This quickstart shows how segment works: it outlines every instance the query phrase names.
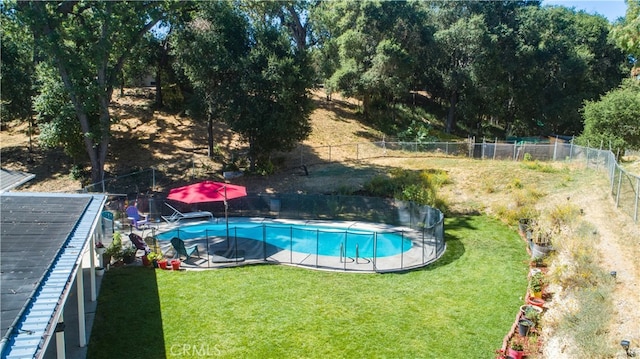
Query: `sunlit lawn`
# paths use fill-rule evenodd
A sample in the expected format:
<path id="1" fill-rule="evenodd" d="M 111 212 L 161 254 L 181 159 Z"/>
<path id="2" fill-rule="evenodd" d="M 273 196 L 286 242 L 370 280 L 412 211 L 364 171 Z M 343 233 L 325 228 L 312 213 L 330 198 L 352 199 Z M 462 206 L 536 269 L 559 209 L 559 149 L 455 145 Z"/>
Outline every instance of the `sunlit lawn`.
<path id="1" fill-rule="evenodd" d="M 186 358 L 190 357 L 261 358 L 491 358 L 512 325 L 526 289 L 526 253 L 524 244 L 514 230 L 484 216 L 448 218 L 446 224 L 447 251 L 439 262 L 425 269 L 399 274 L 362 274 L 325 272 L 279 265 L 261 265 L 222 270 L 174 272 L 139 268 L 124 268 L 109 271 L 104 278 L 89 346 L 89 358 Z"/>

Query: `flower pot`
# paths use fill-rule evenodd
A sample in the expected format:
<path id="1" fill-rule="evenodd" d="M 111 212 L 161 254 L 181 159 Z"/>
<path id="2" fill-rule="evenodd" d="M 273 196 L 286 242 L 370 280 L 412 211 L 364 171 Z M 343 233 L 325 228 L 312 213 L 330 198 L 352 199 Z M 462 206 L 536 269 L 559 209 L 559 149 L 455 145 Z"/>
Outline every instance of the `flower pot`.
<path id="1" fill-rule="evenodd" d="M 522 359 L 523 357 L 524 351 L 515 350 L 511 348 L 508 348 L 507 354 L 508 356 L 509 357 L 513 359 Z"/>
<path id="2" fill-rule="evenodd" d="M 181 261 L 178 259 L 173 259 L 175 260 L 171 260 L 171 265 L 173 270 L 179 270 L 180 268 Z"/>
<path id="3" fill-rule="evenodd" d="M 528 304 L 527 305 L 523 305 L 520 307 L 520 311 L 523 315 L 524 316 L 526 311 L 530 308 L 538 312 L 539 316 L 540 315 L 542 314 L 544 310 L 541 307 Z M 524 317 L 527 319 L 531 319 L 532 318 L 528 318 Z"/>
<path id="4" fill-rule="evenodd" d="M 144 255 L 143 257 L 142 255 L 142 260 L 143 266 L 147 267 L 151 265 L 151 262 L 147 256 L 148 255 Z"/>
<path id="5" fill-rule="evenodd" d="M 528 296 L 527 300 L 526 302 L 531 305 L 537 306 L 542 308 L 544 306 L 545 302 L 543 299 L 532 297 L 534 296 Z"/>
<path id="6" fill-rule="evenodd" d="M 519 220 L 519 229 L 520 233 L 525 234 L 526 232 L 529 228 L 530 219 L 526 218 L 522 218 L 520 219 Z"/>
<path id="7" fill-rule="evenodd" d="M 102 257 L 102 266 L 105 267 L 106 267 L 111 264 L 112 255 L 103 254 Z"/>
<path id="8" fill-rule="evenodd" d="M 98 255 L 103 255 L 105 253 L 106 249 L 105 247 L 96 247 L 95 250 Z"/>
<path id="9" fill-rule="evenodd" d="M 127 255 L 123 256 L 123 260 L 125 264 L 130 264 L 134 262 L 136 257 L 135 258 L 135 254 L 131 255 Z"/>
<path id="10" fill-rule="evenodd" d="M 552 249 L 552 245 L 541 245 L 534 242 L 532 244 L 531 250 L 533 259 L 534 258 L 543 258 L 547 256 Z"/>
<path id="11" fill-rule="evenodd" d="M 161 269 L 167 269 L 167 260 L 162 260 L 158 261 L 158 264 Z"/>
<path id="12" fill-rule="evenodd" d="M 527 336 L 530 330 L 533 326 L 533 322 L 527 319 L 520 319 L 518 322 L 518 331 L 520 336 Z"/>
<path id="13" fill-rule="evenodd" d="M 105 271 L 105 268 L 103 267 L 96 267 L 95 270 L 96 275 L 99 276 L 103 276 Z"/>

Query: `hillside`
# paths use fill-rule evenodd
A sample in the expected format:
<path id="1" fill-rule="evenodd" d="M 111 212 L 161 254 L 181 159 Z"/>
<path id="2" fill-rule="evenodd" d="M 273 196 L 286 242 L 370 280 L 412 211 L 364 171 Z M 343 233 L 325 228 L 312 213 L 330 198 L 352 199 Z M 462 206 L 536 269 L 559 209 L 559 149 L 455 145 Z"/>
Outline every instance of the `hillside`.
<path id="1" fill-rule="evenodd" d="M 592 224 L 600 235 L 600 241 L 596 245 L 599 264 L 604 270 L 617 270 L 614 305 L 616 312 L 605 339 L 613 348 L 623 338 L 629 339 L 637 346 L 640 341 L 640 284 L 640 265 L 637 260 L 640 256 L 640 227 L 614 208 L 605 174 L 563 164 L 553 164 L 554 173 L 531 170 L 511 161 L 485 161 L 429 155 L 411 158 L 393 157 L 380 157 L 364 161 L 352 161 L 310 166 L 308 175 L 302 176 L 294 163 L 283 165 L 281 171 L 267 177 L 243 177 L 233 181 L 247 185 L 250 192 L 302 192 L 325 193 L 341 188 L 357 189 L 375 174 L 383 174 L 396 167 L 411 169 L 442 169 L 448 173 L 451 183 L 444 186 L 440 193 L 454 214 L 485 213 L 496 216 L 506 209 L 513 208 L 523 196 L 540 196 L 536 206 L 541 209 L 549 208 L 569 202 L 584 211 L 583 219 Z M 133 169 L 144 169 L 154 166 L 165 171 L 182 166 L 196 156 L 200 160 L 206 161 L 206 129 L 182 114 L 151 110 L 149 97 L 142 92 L 128 91 L 127 96 L 115 99 L 114 114 L 119 120 L 114 126 L 107 172 L 112 175 L 129 173 Z M 43 151 L 33 138 L 33 152 L 29 153 L 28 124 L 10 123 L 4 125 L 0 135 L 2 167 L 36 174 L 36 178 L 18 190 L 25 191 L 73 191 L 81 189 L 81 183 L 70 179 L 69 173 L 73 164 L 61 151 Z M 304 145 L 312 149 L 322 146 L 367 142 L 380 139 L 382 134 L 359 121 L 355 112 L 356 102 L 334 97 L 333 102 L 326 101 L 321 93 L 315 93 L 316 109 L 311 119 L 313 132 Z M 216 128 L 216 144 L 226 153 L 237 153 L 239 139 L 222 126 Z M 562 358 L 568 343 L 561 338 L 549 338 L 548 358 Z M 223 164 L 211 160 L 211 176 L 219 176 Z M 555 308 L 567 308 L 560 297 Z"/>

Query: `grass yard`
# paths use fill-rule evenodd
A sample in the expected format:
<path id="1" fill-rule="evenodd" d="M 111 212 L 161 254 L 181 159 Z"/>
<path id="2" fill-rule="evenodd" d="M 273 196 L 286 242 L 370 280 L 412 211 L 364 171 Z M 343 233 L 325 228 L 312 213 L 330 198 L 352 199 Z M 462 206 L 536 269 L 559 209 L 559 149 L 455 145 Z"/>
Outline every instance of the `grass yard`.
<path id="1" fill-rule="evenodd" d="M 525 247 L 515 230 L 485 216 L 447 218 L 445 225 L 448 250 L 440 261 L 424 269 L 400 274 L 364 274 L 324 272 L 278 265 L 257 265 L 231 269 L 173 272 L 137 267 L 113 269 L 104 276 L 88 350 L 88 358 L 200 358 L 204 357 L 243 358 L 491 358 L 511 326 L 526 291 L 527 256 Z"/>

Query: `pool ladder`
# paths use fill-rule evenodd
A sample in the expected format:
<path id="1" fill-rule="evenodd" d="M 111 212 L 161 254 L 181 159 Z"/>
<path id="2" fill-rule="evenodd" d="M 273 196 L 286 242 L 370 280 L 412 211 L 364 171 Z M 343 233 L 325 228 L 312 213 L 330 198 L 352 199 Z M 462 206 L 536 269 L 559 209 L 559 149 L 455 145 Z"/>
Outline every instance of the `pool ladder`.
<path id="1" fill-rule="evenodd" d="M 354 260 L 356 264 L 362 263 L 358 260 L 361 259 L 365 262 L 361 262 L 367 264 L 371 262 L 371 260 L 364 257 L 360 258 L 359 253 L 359 248 L 358 244 L 356 244 L 355 251 L 355 259 L 350 257 L 346 257 L 346 253 L 343 242 L 342 244 L 341 242 L 340 249 L 340 263 L 347 263 L 347 259 L 349 259 L 348 263 L 354 262 Z"/>

